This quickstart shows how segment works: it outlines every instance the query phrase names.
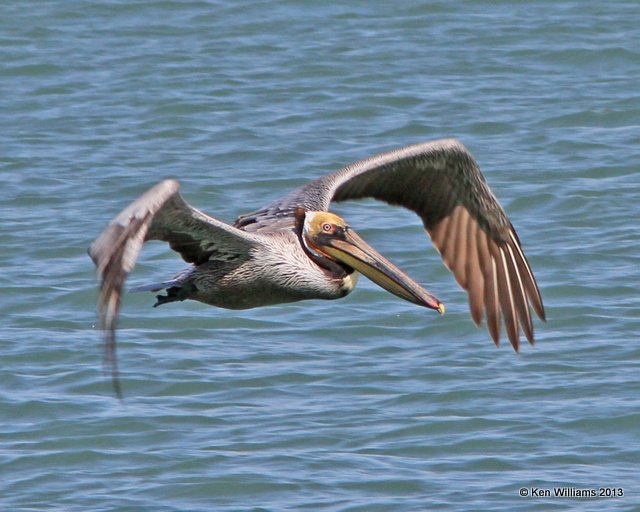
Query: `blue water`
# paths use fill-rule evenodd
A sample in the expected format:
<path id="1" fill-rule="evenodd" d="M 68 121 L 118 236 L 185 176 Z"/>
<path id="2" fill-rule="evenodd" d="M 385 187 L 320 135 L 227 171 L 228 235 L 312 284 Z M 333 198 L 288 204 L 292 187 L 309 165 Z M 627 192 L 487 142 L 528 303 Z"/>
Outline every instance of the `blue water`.
<path id="1" fill-rule="evenodd" d="M 640 88 L 640 4 L 634 1 L 340 3 L 173 1 L 4 1 L 0 7 L 0 238 L 2 334 L 0 356 L 0 510 L 209 511 L 640 510 L 640 364 L 640 224 Z M 496 349 L 485 329 L 474 328 L 464 294 L 440 262 L 414 215 L 370 201 L 335 206 L 362 236 L 448 305 L 444 318 L 397 299 L 362 278 L 355 293 L 337 302 L 313 301 L 234 313 L 188 302 L 152 309 L 152 294 L 126 295 L 121 321 L 119 353 L 125 401 L 116 400 L 101 367 L 101 334 L 96 327 L 96 278 L 85 248 L 120 209 L 161 178 L 179 177 L 188 202 L 227 222 L 272 200 L 308 180 L 380 151 L 445 135 L 459 138 L 474 154 L 517 229 L 542 290 L 549 321 L 536 323 L 536 343 L 515 355 L 506 342 Z M 147 245 L 129 285 L 172 277 L 184 264 L 161 243 Z M 622 490 L 624 496 L 587 498 L 534 496 L 557 487 Z"/>

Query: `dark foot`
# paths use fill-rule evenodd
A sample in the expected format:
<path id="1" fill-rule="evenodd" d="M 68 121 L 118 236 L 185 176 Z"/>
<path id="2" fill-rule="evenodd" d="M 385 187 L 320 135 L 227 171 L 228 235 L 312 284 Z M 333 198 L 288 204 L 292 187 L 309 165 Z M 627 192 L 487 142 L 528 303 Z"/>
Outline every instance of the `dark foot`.
<path id="1" fill-rule="evenodd" d="M 166 290 L 167 294 L 165 295 L 156 295 L 157 302 L 153 306 L 154 308 L 167 303 L 186 300 L 196 289 L 194 285 L 179 286 L 181 287 L 175 286 L 171 287 Z"/>

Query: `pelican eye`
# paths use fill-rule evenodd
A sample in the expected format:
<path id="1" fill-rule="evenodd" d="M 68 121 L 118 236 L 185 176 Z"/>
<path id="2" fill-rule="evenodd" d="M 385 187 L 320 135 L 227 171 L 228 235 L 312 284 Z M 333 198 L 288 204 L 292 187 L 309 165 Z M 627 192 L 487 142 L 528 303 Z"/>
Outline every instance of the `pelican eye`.
<path id="1" fill-rule="evenodd" d="M 332 224 L 328 223 L 324 223 L 321 227 L 324 233 L 332 233 L 334 228 Z"/>

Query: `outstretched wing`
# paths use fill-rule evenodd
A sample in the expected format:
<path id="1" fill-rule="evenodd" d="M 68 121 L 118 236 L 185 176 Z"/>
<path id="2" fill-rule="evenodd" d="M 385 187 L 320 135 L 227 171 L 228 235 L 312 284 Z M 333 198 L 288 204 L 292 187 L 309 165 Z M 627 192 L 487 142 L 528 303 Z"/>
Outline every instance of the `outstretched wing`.
<path id="1" fill-rule="evenodd" d="M 256 237 L 210 217 L 187 204 L 179 193 L 179 183 L 174 180 L 166 180 L 153 187 L 122 211 L 105 229 L 90 247 L 88 251 L 97 268 L 97 273 L 101 280 L 98 307 L 101 327 L 105 332 L 105 364 L 110 368 L 116 393 L 121 396 L 117 373 L 115 350 L 116 345 L 115 332 L 121 301 L 122 288 L 127 277 L 134 267 L 143 243 L 148 240 L 160 240 L 168 242 L 172 249 L 180 253 L 185 261 L 199 264 L 211 259 L 225 259 L 245 257 L 256 242 Z"/>
<path id="2" fill-rule="evenodd" d="M 419 215 L 436 248 L 460 285 L 468 292 L 471 315 L 476 324 L 481 324 L 484 311 L 490 333 L 495 343 L 499 343 L 502 316 L 508 337 L 515 350 L 519 348 L 520 328 L 532 344 L 534 339 L 530 305 L 542 320 L 545 314 L 539 290 L 514 228 L 488 186 L 474 159 L 465 147 L 457 140 L 447 139 L 418 144 L 388 152 L 355 163 L 297 189 L 278 201 L 257 212 L 241 217 L 235 224 L 256 232 L 267 228 L 274 218 L 283 224 L 297 207 L 313 210 L 328 210 L 331 202 L 370 197 L 410 209 Z"/>

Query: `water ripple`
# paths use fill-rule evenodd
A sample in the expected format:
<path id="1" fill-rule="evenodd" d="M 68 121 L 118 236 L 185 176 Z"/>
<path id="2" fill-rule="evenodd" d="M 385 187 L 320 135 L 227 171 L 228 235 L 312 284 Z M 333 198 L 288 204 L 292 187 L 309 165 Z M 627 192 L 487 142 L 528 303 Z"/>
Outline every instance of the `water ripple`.
<path id="1" fill-rule="evenodd" d="M 512 2 L 467 4 L 459 13 L 444 2 L 377 5 L 184 2 L 42 2 L 31 9 L 9 0 L 0 19 L 4 80 L 0 81 L 1 261 L 2 346 L 0 428 L 0 508 L 8 510 L 325 510 L 329 511 L 516 510 L 631 510 L 639 500 L 634 470 L 638 459 L 638 280 L 638 126 L 640 122 L 636 2 L 528 4 Z M 314 177 L 386 148 L 443 136 L 457 136 L 473 151 L 518 231 L 543 291 L 549 321 L 536 324 L 536 344 L 514 354 L 508 346 L 493 347 L 488 335 L 469 320 L 466 298 L 441 264 L 414 215 L 368 201 L 336 207 L 364 237 L 448 304 L 445 318 L 409 306 L 362 279 L 354 295 L 337 302 L 314 301 L 243 312 L 228 312 L 189 303 L 154 310 L 149 293 L 125 296 L 118 344 L 125 401 L 116 400 L 101 366 L 102 350 L 95 317 L 96 281 L 85 247 L 120 208 L 162 177 L 180 177 L 188 201 L 227 222 Z M 148 244 L 130 282 L 134 284 L 171 276 L 184 265 L 160 244 Z M 519 498 L 517 489 L 559 487 L 624 487 L 625 497 L 587 500 Z"/>

